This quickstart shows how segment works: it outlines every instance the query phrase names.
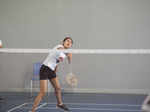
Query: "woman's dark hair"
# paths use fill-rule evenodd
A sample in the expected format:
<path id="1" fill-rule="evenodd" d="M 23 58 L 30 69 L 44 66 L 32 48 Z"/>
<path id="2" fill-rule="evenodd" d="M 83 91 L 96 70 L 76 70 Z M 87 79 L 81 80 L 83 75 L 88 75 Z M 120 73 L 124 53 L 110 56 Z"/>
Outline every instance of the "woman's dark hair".
<path id="1" fill-rule="evenodd" d="M 64 42 L 68 39 L 70 39 L 72 42 L 73 45 L 73 41 L 71 37 L 65 37 L 63 41 Z"/>

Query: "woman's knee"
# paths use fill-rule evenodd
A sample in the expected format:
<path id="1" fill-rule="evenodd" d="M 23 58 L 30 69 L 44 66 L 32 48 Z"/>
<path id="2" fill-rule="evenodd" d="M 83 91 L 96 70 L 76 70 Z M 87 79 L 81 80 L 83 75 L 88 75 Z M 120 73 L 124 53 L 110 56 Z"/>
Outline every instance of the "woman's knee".
<path id="1" fill-rule="evenodd" d="M 39 93 L 42 97 L 45 96 L 46 92 L 47 91 L 40 91 L 40 93 Z"/>
<path id="2" fill-rule="evenodd" d="M 56 94 L 57 93 L 61 92 L 61 87 L 56 87 L 55 90 Z"/>

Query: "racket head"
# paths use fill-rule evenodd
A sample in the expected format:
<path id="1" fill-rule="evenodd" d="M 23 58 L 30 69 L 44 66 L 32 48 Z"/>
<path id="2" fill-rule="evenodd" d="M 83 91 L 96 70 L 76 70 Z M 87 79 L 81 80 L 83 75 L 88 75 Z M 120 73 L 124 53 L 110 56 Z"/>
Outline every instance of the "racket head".
<path id="1" fill-rule="evenodd" d="M 73 87 L 77 87 L 78 83 L 78 79 L 77 79 L 76 75 L 71 72 L 72 73 L 67 74 L 66 77 L 66 81 L 69 86 Z"/>

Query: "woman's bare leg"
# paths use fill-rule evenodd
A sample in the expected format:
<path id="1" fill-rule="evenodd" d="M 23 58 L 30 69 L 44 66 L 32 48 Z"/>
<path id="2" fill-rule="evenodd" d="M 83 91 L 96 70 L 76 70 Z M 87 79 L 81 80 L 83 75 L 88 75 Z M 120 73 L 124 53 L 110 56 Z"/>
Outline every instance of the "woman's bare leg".
<path id="1" fill-rule="evenodd" d="M 67 106 L 65 104 L 64 105 L 62 100 L 61 89 L 60 84 L 58 78 L 58 77 L 51 79 L 50 81 L 53 86 L 55 90 L 55 93 L 57 101 L 57 107 L 65 111 L 69 111 L 69 107 L 68 109 Z"/>
<path id="2" fill-rule="evenodd" d="M 47 91 L 47 85 L 48 81 L 46 80 L 40 80 L 40 91 L 37 97 L 36 97 L 32 108 L 32 112 L 35 112 L 36 107 L 38 106 L 43 97 Z"/>
<path id="3" fill-rule="evenodd" d="M 58 105 L 59 104 L 63 104 L 62 99 L 61 91 L 61 87 L 59 82 L 58 77 L 51 79 L 50 81 L 55 90 L 55 93 Z"/>

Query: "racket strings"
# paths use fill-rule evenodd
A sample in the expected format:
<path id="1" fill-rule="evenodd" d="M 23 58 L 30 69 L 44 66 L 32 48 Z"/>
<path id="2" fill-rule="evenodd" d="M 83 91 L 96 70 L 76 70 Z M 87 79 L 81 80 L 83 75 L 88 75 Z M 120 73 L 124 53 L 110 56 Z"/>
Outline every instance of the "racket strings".
<path id="1" fill-rule="evenodd" d="M 73 74 L 72 69 L 72 61 L 69 66 L 69 71 L 70 73 L 66 75 L 66 81 L 68 85 L 72 87 L 76 87 L 78 84 L 78 80 L 75 74 Z"/>

